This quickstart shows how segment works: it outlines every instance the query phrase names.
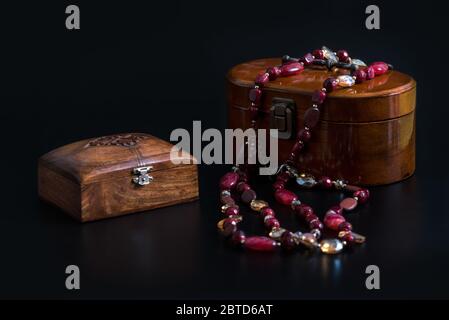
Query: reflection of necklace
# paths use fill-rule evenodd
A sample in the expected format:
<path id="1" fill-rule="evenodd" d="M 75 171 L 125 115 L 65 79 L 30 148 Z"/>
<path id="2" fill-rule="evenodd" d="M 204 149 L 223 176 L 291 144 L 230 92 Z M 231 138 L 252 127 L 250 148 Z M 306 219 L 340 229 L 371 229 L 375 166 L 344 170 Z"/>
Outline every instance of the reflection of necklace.
<path id="1" fill-rule="evenodd" d="M 351 59 L 345 50 L 341 50 L 336 53 L 325 47 L 310 53 L 299 59 L 284 56 L 280 66 L 270 67 L 256 77 L 254 86 L 249 92 L 251 122 L 252 128 L 256 129 L 262 95 L 262 88 L 268 82 L 277 78 L 298 74 L 303 71 L 305 66 L 314 65 L 320 65 L 325 66 L 329 69 L 336 67 L 351 70 L 352 75 L 341 75 L 336 78 L 329 78 L 324 81 L 321 89 L 314 92 L 311 99 L 312 105 L 304 114 L 304 127 L 298 132 L 297 139 L 286 162 L 282 164 L 278 172 L 276 181 L 273 185 L 275 198 L 278 203 L 288 206 L 308 223 L 310 229 L 310 233 L 292 232 L 282 229 L 273 209 L 269 207 L 267 202 L 257 199 L 256 193 L 248 183 L 248 172 L 246 166 L 234 167 L 232 172 L 225 174 L 220 181 L 222 213 L 227 217 L 219 221 L 218 227 L 224 236 L 234 245 L 257 251 L 273 251 L 279 246 L 287 250 L 292 249 L 299 245 L 303 245 L 309 249 L 320 248 L 321 252 L 331 254 L 338 253 L 346 246 L 356 243 L 364 243 L 365 237 L 352 232 L 352 226 L 342 215 L 343 211 L 351 211 L 359 204 L 365 203 L 369 197 L 369 190 L 354 186 L 348 185 L 341 179 L 333 180 L 327 177 L 322 177 L 317 180 L 312 176 L 304 173 L 299 174 L 294 167 L 299 152 L 304 148 L 304 144 L 311 139 L 311 130 L 318 124 L 320 116 L 320 109 L 328 94 L 338 87 L 349 87 L 388 72 L 393 67 L 383 62 L 375 62 L 368 66 L 362 61 L 357 59 Z M 287 182 L 294 178 L 301 187 L 309 187 L 320 186 L 325 189 L 333 188 L 353 193 L 351 197 L 344 198 L 338 205 L 329 208 L 324 217 L 324 225 L 314 213 L 312 208 L 298 200 L 297 195 L 286 188 Z M 242 218 L 239 207 L 234 200 L 236 197 L 260 214 L 268 231 L 268 237 L 262 236 L 256 236 L 246 237 L 242 230 L 238 230 L 238 225 Z M 324 226 L 338 235 L 336 238 L 319 240 Z"/>

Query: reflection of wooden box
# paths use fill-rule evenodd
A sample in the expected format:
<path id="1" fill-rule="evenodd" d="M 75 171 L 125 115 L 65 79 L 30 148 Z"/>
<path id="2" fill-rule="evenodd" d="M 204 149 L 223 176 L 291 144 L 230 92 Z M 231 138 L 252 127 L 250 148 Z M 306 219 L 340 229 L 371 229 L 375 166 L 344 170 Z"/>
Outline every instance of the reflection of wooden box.
<path id="1" fill-rule="evenodd" d="M 174 164 L 170 159 L 172 144 L 146 134 L 135 133 L 108 136 L 80 141 L 56 149 L 46 154 L 39 159 L 38 178 L 39 196 L 43 199 L 59 207 L 75 218 L 83 222 L 111 217 L 175 204 L 194 200 L 198 198 L 198 191 L 197 168 L 191 156 L 185 153 L 177 159 L 188 158 L 191 164 Z"/>
<path id="2" fill-rule="evenodd" d="M 416 82 L 409 76 L 396 71 L 390 71 L 385 74 L 349 88 L 336 90 L 330 94 L 324 103 L 320 122 L 314 130 L 313 135 L 304 152 L 299 158 L 298 167 L 303 170 L 317 175 L 321 174 L 336 178 L 342 177 L 354 184 L 373 185 L 386 184 L 402 180 L 412 175 L 415 169 L 415 114 Z M 314 90 L 321 88 L 322 82 L 335 73 L 319 68 L 306 68 L 301 74 L 289 77 L 281 77 L 274 81 L 270 81 L 265 87 L 265 92 L 261 107 L 264 115 L 260 127 L 271 127 L 279 129 L 279 156 L 281 161 L 288 157 L 296 135 L 296 129 L 302 124 L 304 112 L 311 104 L 311 95 Z M 280 59 L 261 59 L 238 65 L 230 70 L 227 77 L 228 84 L 229 123 L 231 128 L 250 128 L 250 122 L 248 93 L 257 74 L 271 66 L 280 65 Z"/>

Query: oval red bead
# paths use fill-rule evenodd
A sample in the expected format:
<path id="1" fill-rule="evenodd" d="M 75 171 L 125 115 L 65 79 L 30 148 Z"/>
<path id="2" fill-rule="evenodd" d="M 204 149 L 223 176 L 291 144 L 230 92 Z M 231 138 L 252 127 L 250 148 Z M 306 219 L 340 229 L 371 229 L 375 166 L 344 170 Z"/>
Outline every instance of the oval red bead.
<path id="1" fill-rule="evenodd" d="M 321 220 L 318 219 L 311 221 L 309 225 L 310 229 L 318 229 L 322 230 L 323 228 L 323 224 L 319 221 Z"/>
<path id="2" fill-rule="evenodd" d="M 374 68 L 370 66 L 371 67 L 369 67 L 365 69 L 366 75 L 366 79 L 369 80 L 373 79 L 375 77 L 375 73 Z"/>
<path id="3" fill-rule="evenodd" d="M 341 215 L 339 214 L 326 214 L 324 218 L 324 223 L 326 227 L 332 230 L 338 230 L 339 225 L 347 220 Z"/>
<path id="4" fill-rule="evenodd" d="M 274 183 L 273 184 L 273 188 L 274 190 L 283 189 L 285 187 L 285 183 L 282 181 L 278 180 Z"/>
<path id="5" fill-rule="evenodd" d="M 333 212 L 338 214 L 342 214 L 343 210 L 339 205 L 334 205 L 336 206 L 332 206 L 328 211 L 326 214 L 330 211 L 334 211 Z"/>
<path id="6" fill-rule="evenodd" d="M 305 217 L 311 214 L 313 214 L 313 209 L 309 206 L 305 204 L 300 204 L 300 205 L 295 207 L 295 211 L 300 215 L 303 217 Z"/>
<path id="7" fill-rule="evenodd" d="M 262 73 L 260 74 L 256 77 L 255 82 L 258 85 L 262 85 L 266 84 L 269 80 L 269 74 L 267 73 Z"/>
<path id="8" fill-rule="evenodd" d="M 303 142 L 307 142 L 309 141 L 311 137 L 311 131 L 304 128 L 298 132 L 298 138 L 302 140 Z"/>
<path id="9" fill-rule="evenodd" d="M 226 209 L 224 214 L 228 216 L 237 215 L 239 214 L 239 208 L 237 207 L 230 207 Z"/>
<path id="10" fill-rule="evenodd" d="M 295 193 L 292 192 L 286 189 L 277 189 L 274 195 L 277 202 L 282 204 L 290 206 L 292 202 L 293 201 L 298 199 Z"/>
<path id="11" fill-rule="evenodd" d="M 237 183 L 239 178 L 238 174 L 234 172 L 228 172 L 230 173 L 226 173 L 220 180 L 220 188 L 223 190 L 230 189 L 234 187 Z"/>
<path id="12" fill-rule="evenodd" d="M 367 76 L 366 72 L 364 70 L 360 69 L 359 69 L 354 72 L 354 76 L 356 77 L 355 81 L 357 82 L 355 83 L 361 83 L 366 80 Z"/>
<path id="13" fill-rule="evenodd" d="M 304 147 L 304 143 L 300 140 L 298 141 L 294 144 L 294 145 L 292 149 L 292 152 L 296 154 Z"/>
<path id="14" fill-rule="evenodd" d="M 339 60 L 339 61 L 344 62 L 348 62 L 349 58 L 349 55 L 347 51 L 345 50 L 338 50 L 337 55 L 337 56 Z"/>
<path id="15" fill-rule="evenodd" d="M 340 203 L 340 207 L 344 209 L 349 211 L 354 209 L 357 205 L 357 200 L 356 200 L 353 198 L 348 197 L 348 198 L 343 199 Z"/>
<path id="16" fill-rule="evenodd" d="M 314 56 L 311 53 L 307 53 L 301 60 L 304 64 L 305 65 L 307 66 L 312 64 L 314 60 Z"/>
<path id="17" fill-rule="evenodd" d="M 388 70 L 389 69 L 387 64 L 384 62 L 374 62 L 370 65 L 374 70 L 375 75 L 380 75 L 386 73 Z"/>
<path id="18" fill-rule="evenodd" d="M 263 217 L 268 216 L 273 216 L 274 218 L 275 214 L 275 213 L 273 209 L 269 207 L 265 207 L 263 208 L 262 208 L 260 212 Z"/>
<path id="19" fill-rule="evenodd" d="M 280 68 L 275 66 L 273 67 L 268 68 L 266 72 L 269 74 L 269 80 L 275 80 L 279 75 L 280 77 L 281 72 Z"/>
<path id="20" fill-rule="evenodd" d="M 320 183 L 324 188 L 328 188 L 327 189 L 332 187 L 332 180 L 328 177 L 324 176 L 320 178 Z"/>
<path id="21" fill-rule="evenodd" d="M 276 242 L 270 238 L 266 237 L 258 236 L 253 236 L 255 237 L 250 237 L 246 238 L 244 245 L 244 247 L 250 250 L 257 251 L 274 251 L 276 247 Z"/>
<path id="22" fill-rule="evenodd" d="M 348 222 L 346 221 L 342 223 L 338 226 L 338 230 L 341 231 L 351 231 L 352 229 L 352 225 Z"/>
<path id="23" fill-rule="evenodd" d="M 252 200 L 255 200 L 257 196 L 254 190 L 250 189 L 249 189 L 245 191 L 244 191 L 241 196 L 241 200 L 245 203 L 249 204 Z"/>
<path id="24" fill-rule="evenodd" d="M 284 232 L 281 236 L 281 237 L 280 241 L 283 249 L 290 250 L 294 249 L 296 246 L 296 242 L 294 237 L 292 233 L 290 232 Z"/>
<path id="25" fill-rule="evenodd" d="M 280 226 L 280 222 L 273 216 L 272 218 L 268 219 L 264 222 L 266 227 L 269 229 L 275 228 L 279 228 Z"/>
<path id="26" fill-rule="evenodd" d="M 237 231 L 233 233 L 230 239 L 230 243 L 235 246 L 239 246 L 243 244 L 245 241 L 246 237 L 243 231 L 239 230 L 237 230 Z"/>
<path id="27" fill-rule="evenodd" d="M 317 49 L 313 51 L 312 54 L 313 55 L 315 59 L 322 59 L 320 60 L 324 59 L 324 54 L 323 50 Z"/>
<path id="28" fill-rule="evenodd" d="M 247 190 L 251 189 L 250 185 L 249 185 L 245 182 L 241 182 L 237 184 L 237 191 L 241 193 L 242 193 Z"/>
<path id="29" fill-rule="evenodd" d="M 294 62 L 288 64 L 282 65 L 280 69 L 281 71 L 280 75 L 283 76 L 289 76 L 294 75 L 299 73 L 304 70 L 303 64 L 302 64 L 298 62 Z"/>
<path id="30" fill-rule="evenodd" d="M 326 93 L 321 90 L 315 90 L 312 96 L 312 103 L 318 104 L 322 104 L 324 101 L 326 97 Z"/>
<path id="31" fill-rule="evenodd" d="M 312 108 L 314 107 L 310 108 L 305 112 L 304 119 L 304 125 L 309 128 L 313 128 L 318 124 L 320 117 L 320 112 L 318 108 Z"/>
<path id="32" fill-rule="evenodd" d="M 260 99 L 262 95 L 262 91 L 260 89 L 256 88 L 252 88 L 249 92 L 249 100 L 255 104 L 259 105 L 260 103 Z"/>

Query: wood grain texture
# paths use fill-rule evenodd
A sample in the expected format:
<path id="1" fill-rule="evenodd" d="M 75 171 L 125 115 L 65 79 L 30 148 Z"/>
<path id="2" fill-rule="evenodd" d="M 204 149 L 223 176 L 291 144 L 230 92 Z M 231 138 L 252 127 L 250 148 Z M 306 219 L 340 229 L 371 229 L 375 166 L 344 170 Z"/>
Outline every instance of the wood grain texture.
<path id="1" fill-rule="evenodd" d="M 198 187 L 197 168 L 193 157 L 185 153 L 179 154 L 178 159 L 189 161 L 191 164 L 175 164 L 171 162 L 172 145 L 164 141 L 147 134 L 123 134 L 83 140 L 56 149 L 39 158 L 39 194 L 41 198 L 59 207 L 80 221 L 91 221 L 175 204 L 194 200 L 198 198 Z M 132 182 L 134 167 L 150 166 L 154 167 L 149 173 L 154 179 L 149 185 L 139 186 Z"/>
<path id="2" fill-rule="evenodd" d="M 415 169 L 415 121 L 416 83 L 410 76 L 395 71 L 391 71 L 386 74 L 350 88 L 336 90 L 329 95 L 322 107 L 321 121 L 313 131 L 311 140 L 298 159 L 298 168 L 316 175 L 327 175 L 333 178 L 343 178 L 354 184 L 377 185 L 392 183 L 406 178 L 413 174 Z M 294 100 L 296 107 L 296 118 L 297 128 L 303 127 L 304 113 L 311 104 L 311 96 L 314 90 L 321 88 L 322 82 L 334 73 L 321 69 L 308 69 L 296 76 L 281 78 L 268 84 L 265 88 L 261 109 L 260 128 L 270 128 L 270 110 L 273 98 L 285 98 Z M 280 59 L 262 59 L 235 66 L 228 74 L 227 88 L 229 125 L 232 128 L 250 128 L 248 92 L 256 75 L 267 67 L 279 64 Z M 281 162 L 286 159 L 295 141 L 294 139 L 285 140 L 279 139 L 279 157 Z"/>

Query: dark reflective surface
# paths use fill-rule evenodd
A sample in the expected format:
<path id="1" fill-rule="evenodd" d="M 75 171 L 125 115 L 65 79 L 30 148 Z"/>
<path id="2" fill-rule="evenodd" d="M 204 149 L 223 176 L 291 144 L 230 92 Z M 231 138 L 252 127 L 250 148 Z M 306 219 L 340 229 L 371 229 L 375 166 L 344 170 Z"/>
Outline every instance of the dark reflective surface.
<path id="1" fill-rule="evenodd" d="M 444 19 L 436 16 L 445 12 L 443 3 L 433 6 L 395 2 L 381 3 L 382 29 L 375 32 L 364 29 L 364 13 L 367 3 L 362 2 L 345 7 L 346 20 L 342 18 L 341 2 L 324 1 L 319 11 L 315 3 L 291 2 L 289 12 L 307 12 L 295 20 L 272 14 L 261 24 L 261 17 L 267 17 L 268 4 L 192 4 L 102 4 L 82 3 L 82 32 L 69 34 L 64 28 L 64 5 L 37 4 L 9 6 L 0 22 L 0 31 L 4 49 L 0 53 L 3 63 L 0 98 L 2 109 L 2 207 L 0 215 L 0 298 L 388 298 L 440 298 L 449 296 L 447 271 L 449 266 L 449 190 L 447 124 L 448 115 L 445 73 L 421 60 L 442 41 L 434 31 L 444 29 Z M 226 128 L 224 75 L 231 66 L 252 59 L 286 54 L 300 55 L 324 44 L 336 49 L 345 48 L 367 61 L 385 60 L 413 76 L 418 82 L 417 109 L 417 171 L 415 176 L 401 183 L 371 189 L 372 201 L 347 217 L 357 231 L 367 236 L 367 243 L 337 256 L 310 255 L 305 252 L 267 255 L 234 251 L 226 246 L 216 231 L 218 199 L 216 184 L 225 167 L 201 167 L 201 201 L 114 219 L 81 225 L 37 200 L 36 185 L 37 158 L 55 147 L 84 138 L 119 132 L 148 132 L 167 140 L 174 128 L 191 128 L 193 120 L 202 120 L 203 128 Z M 314 205 L 319 215 L 339 198 L 338 193 L 302 192 L 301 199 Z M 81 291 L 72 292 L 65 289 L 65 266 L 75 264 L 81 268 Z M 365 289 L 365 267 L 371 264 L 379 265 L 381 273 L 381 290 L 372 292 Z M 275 205 L 282 223 L 291 228 L 305 228 L 287 210 Z M 262 232 L 261 221 L 247 213 L 243 228 L 249 233 Z M 268 184 L 262 181 L 256 187 L 260 196 L 272 202 Z"/>

